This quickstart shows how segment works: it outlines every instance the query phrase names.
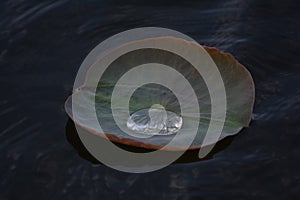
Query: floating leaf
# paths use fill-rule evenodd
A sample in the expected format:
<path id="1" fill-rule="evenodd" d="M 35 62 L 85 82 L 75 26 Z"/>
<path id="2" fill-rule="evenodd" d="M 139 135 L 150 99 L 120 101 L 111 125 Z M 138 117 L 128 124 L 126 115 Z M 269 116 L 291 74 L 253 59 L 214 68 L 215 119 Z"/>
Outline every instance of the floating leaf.
<path id="1" fill-rule="evenodd" d="M 205 49 L 216 65 L 223 80 L 227 100 L 226 119 L 219 140 L 231 135 L 238 133 L 242 128 L 249 125 L 251 118 L 254 100 L 254 86 L 252 78 L 250 74 L 245 67 L 238 62 L 231 54 L 224 53 L 215 48 L 207 47 L 203 47 L 195 43 L 172 37 L 161 37 L 137 41 L 123 45 L 103 57 L 94 64 L 88 72 L 85 84 L 75 93 L 68 98 L 65 105 L 66 111 L 76 124 L 94 134 L 107 138 L 112 141 L 129 145 L 151 149 L 158 149 L 167 145 L 174 137 L 174 135 L 178 135 L 180 141 L 167 148 L 171 150 L 182 150 L 181 140 L 183 144 L 190 139 L 188 131 L 190 126 L 199 124 L 197 133 L 189 149 L 198 149 L 209 144 L 203 142 L 210 123 L 219 123 L 218 119 L 214 119 L 211 114 L 212 106 L 210 93 L 204 80 L 191 63 L 175 53 L 161 49 L 155 48 L 158 43 L 165 43 L 167 47 L 172 45 L 187 51 L 186 54 L 194 54 Z M 148 109 L 153 105 L 162 105 L 166 110 L 165 119 L 159 118 L 156 123 L 167 123 L 167 116 L 173 116 L 175 120 L 183 119 L 183 127 L 186 131 L 182 133 L 181 125 L 174 129 L 173 134 L 162 134 L 164 133 L 170 133 L 166 130 L 158 132 L 146 137 L 134 137 L 140 135 L 150 130 L 149 127 L 137 129 L 136 127 L 131 129 L 138 131 L 133 135 L 124 133 L 120 127 L 116 124 L 111 107 L 111 100 L 113 91 L 116 86 L 125 91 L 129 88 L 136 86 L 129 84 L 119 84 L 118 80 L 129 70 L 147 63 L 148 69 L 151 69 L 151 63 L 160 64 L 171 67 L 184 77 L 193 88 L 200 108 L 200 118 L 194 117 L 195 108 L 188 103 L 194 95 L 185 92 L 186 88 L 181 88 L 182 94 L 189 94 L 181 98 L 184 99 L 184 105 L 180 105 L 178 98 L 168 87 L 153 83 L 146 84 L 135 90 L 130 99 L 128 109 L 130 114 L 136 118 L 137 114 L 143 113 L 146 120 L 145 124 L 152 122 L 147 122 L 147 112 L 140 112 L 144 109 Z M 101 66 L 101 62 L 109 64 L 109 66 L 102 75 L 101 81 L 97 82 L 91 81 L 90 77 L 96 76 L 97 72 Z M 150 44 L 154 48 L 143 48 L 136 50 L 126 52 L 132 46 L 144 43 Z M 132 127 L 132 121 L 127 119 L 120 122 L 123 127 Z M 72 99 L 76 99 L 76 118 L 72 113 Z M 136 79 L 142 79 L 153 74 L 149 73 L 147 74 L 136 74 Z M 120 105 L 128 100 L 119 97 L 115 102 Z M 221 86 L 216 85 L 212 92 L 218 93 L 221 89 Z M 187 107 L 190 113 L 181 113 L 182 107 Z M 119 52 L 125 51 L 121 56 L 114 58 Z M 204 61 L 199 60 L 199 64 L 207 65 Z M 180 76 L 171 78 L 174 80 L 179 80 Z M 102 131 L 99 130 L 98 123 L 101 123 Z M 159 77 L 164 80 L 170 77 Z M 216 76 L 211 73 L 212 80 Z M 111 63 L 107 63 L 106 60 L 112 60 Z M 206 73 L 210 74 L 210 67 Z M 121 108 L 117 115 L 122 113 Z M 95 114 L 97 119 L 99 121 L 95 121 Z M 152 78 L 157 80 L 157 76 Z"/>

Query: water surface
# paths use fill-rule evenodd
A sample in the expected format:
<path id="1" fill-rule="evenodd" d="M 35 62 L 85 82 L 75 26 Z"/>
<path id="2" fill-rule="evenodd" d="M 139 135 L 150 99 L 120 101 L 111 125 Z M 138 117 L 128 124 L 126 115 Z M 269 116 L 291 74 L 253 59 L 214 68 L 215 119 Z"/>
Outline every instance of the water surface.
<path id="1" fill-rule="evenodd" d="M 299 11 L 300 5 L 298 1 L 251 1 L 233 0 L 224 2 L 220 0 L 200 1 L 147 1 L 69 1 L 5 0 L 0 2 L 0 87 L 1 91 L 0 104 L 0 160 L 0 199 L 119 199 L 123 198 L 138 199 L 275 199 L 295 199 L 300 196 L 300 149 L 299 145 L 300 135 L 300 76 L 299 53 L 300 40 Z M 145 174 L 130 174 L 119 172 L 99 164 L 92 164 L 80 156 L 66 138 L 66 127 L 68 119 L 63 107 L 65 99 L 71 94 L 73 82 L 77 71 L 83 59 L 96 45 L 111 35 L 130 29 L 144 26 L 153 26 L 169 28 L 185 33 L 204 45 L 216 47 L 224 51 L 232 53 L 252 73 L 256 88 L 256 99 L 253 120 L 250 126 L 235 137 L 228 147 L 214 155 L 211 159 L 199 162 L 175 164 L 156 172 Z"/>

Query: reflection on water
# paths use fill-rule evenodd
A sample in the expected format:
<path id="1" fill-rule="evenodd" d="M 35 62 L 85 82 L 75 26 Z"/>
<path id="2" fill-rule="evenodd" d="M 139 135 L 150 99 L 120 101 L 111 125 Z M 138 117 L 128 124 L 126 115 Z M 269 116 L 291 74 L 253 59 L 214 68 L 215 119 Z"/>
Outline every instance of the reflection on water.
<path id="1" fill-rule="evenodd" d="M 150 1 L 146 2 L 136 1 L 69 1 L 5 0 L 0 2 L 0 88 L 2 92 L 0 100 L 0 143 L 0 199 L 26 199 L 40 198 L 65 199 L 100 199 L 140 198 L 181 199 L 253 198 L 294 199 L 299 193 L 299 164 L 298 160 L 300 152 L 298 143 L 299 139 L 300 71 L 298 59 L 299 35 L 299 2 L 290 0 L 273 2 L 253 0 L 209 1 Z M 79 156 L 65 138 L 65 127 L 68 119 L 63 109 L 63 103 L 70 94 L 75 75 L 83 59 L 95 45 L 112 35 L 125 30 L 143 26 L 154 26 L 170 28 L 185 33 L 204 45 L 217 47 L 234 55 L 252 73 L 256 87 L 256 100 L 253 120 L 250 126 L 237 136 L 228 147 L 204 161 L 181 164 L 175 164 L 156 172 L 145 174 L 128 174 L 115 171 L 102 165 L 94 165 Z"/>

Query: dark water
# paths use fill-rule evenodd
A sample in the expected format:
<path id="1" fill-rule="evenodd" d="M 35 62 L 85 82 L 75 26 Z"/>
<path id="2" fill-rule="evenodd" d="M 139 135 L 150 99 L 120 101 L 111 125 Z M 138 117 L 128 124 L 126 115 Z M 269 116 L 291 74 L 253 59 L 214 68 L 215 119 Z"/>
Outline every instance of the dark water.
<path id="1" fill-rule="evenodd" d="M 300 66 L 299 62 L 300 30 L 300 1 L 261 1 L 257 0 L 207 1 L 184 1 L 180 3 L 173 1 L 97 1 L 60 1 L 6 0 L 0 2 L 0 88 L 1 92 L 0 105 L 0 199 L 188 199 L 296 199 L 300 197 Z M 156 172 L 145 174 L 130 174 L 119 172 L 102 165 L 94 165 L 82 158 L 67 140 L 66 129 L 68 118 L 64 111 L 63 105 L 67 96 L 71 94 L 73 81 L 80 64 L 90 50 L 109 36 L 128 29 L 142 26 L 155 26 L 173 29 L 185 33 L 204 45 L 214 46 L 231 53 L 252 72 L 256 87 L 256 99 L 253 120 L 250 127 L 244 130 L 232 140 L 228 147 L 217 153 L 210 159 L 199 162 L 175 164 Z"/>

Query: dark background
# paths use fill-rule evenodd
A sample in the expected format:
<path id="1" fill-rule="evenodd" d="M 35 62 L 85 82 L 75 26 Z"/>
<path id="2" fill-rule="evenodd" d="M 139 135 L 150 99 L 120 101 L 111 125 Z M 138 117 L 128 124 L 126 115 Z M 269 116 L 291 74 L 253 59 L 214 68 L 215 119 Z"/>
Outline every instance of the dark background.
<path id="1" fill-rule="evenodd" d="M 191 199 L 296 199 L 300 197 L 300 146 L 300 66 L 299 62 L 300 28 L 300 1 L 220 0 L 188 1 L 115 1 L 111 0 L 103 1 L 70 1 L 5 0 L 0 2 L 0 158 L 0 199 Z M 159 171 L 145 174 L 130 174 L 119 172 L 102 165 L 95 165 L 81 157 L 66 138 L 66 127 L 68 119 L 63 106 L 65 100 L 71 94 L 73 82 L 80 65 L 87 54 L 99 43 L 111 35 L 133 28 L 151 26 L 170 28 L 189 35 L 201 44 L 213 46 L 232 54 L 252 72 L 256 87 L 256 102 L 251 126 L 236 136 L 228 147 L 208 160 L 183 164 L 174 164 Z"/>

